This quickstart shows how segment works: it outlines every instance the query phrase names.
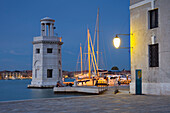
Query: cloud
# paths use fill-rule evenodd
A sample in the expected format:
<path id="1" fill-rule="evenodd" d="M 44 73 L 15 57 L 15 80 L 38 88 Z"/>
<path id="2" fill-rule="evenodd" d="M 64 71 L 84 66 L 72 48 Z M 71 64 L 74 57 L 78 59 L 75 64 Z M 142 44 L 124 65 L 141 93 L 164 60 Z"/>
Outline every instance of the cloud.
<path id="1" fill-rule="evenodd" d="M 12 51 L 11 49 L 9 53 L 14 55 L 18 55 L 18 53 L 16 53 L 13 49 Z"/>
<path id="2" fill-rule="evenodd" d="M 71 51 L 64 50 L 63 52 L 71 55 L 75 55 L 76 54 Z"/>
<path id="3" fill-rule="evenodd" d="M 28 55 L 28 53 L 24 53 L 13 51 L 15 50 L 10 50 L 9 53 L 13 55 Z"/>
<path id="4" fill-rule="evenodd" d="M 0 60 L 2 62 L 13 62 L 14 60 L 13 59 L 3 58 L 1 59 Z"/>

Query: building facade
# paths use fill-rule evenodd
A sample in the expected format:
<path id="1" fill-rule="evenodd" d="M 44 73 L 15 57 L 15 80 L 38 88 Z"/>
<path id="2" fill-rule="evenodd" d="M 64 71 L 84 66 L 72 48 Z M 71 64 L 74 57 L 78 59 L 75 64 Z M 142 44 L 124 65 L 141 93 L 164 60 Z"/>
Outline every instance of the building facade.
<path id="1" fill-rule="evenodd" d="M 132 81 L 130 85 L 130 93 L 135 94 L 145 94 L 166 95 L 170 95 L 170 40 L 170 0 L 130 0 L 130 27 L 131 37 L 131 72 L 132 78 L 131 76 Z"/>
<path id="2" fill-rule="evenodd" d="M 61 44 L 62 46 L 63 42 L 61 42 L 61 37 L 55 36 L 54 35 L 54 22 L 56 21 L 48 17 L 46 17 L 40 20 L 41 24 L 41 36 L 37 37 L 34 37 L 33 44 L 33 56 L 32 75 L 32 80 L 31 85 L 27 86 L 30 87 L 52 87 L 56 85 L 58 81 L 61 81 L 62 83 L 62 72 L 61 53 Z"/>
<path id="3" fill-rule="evenodd" d="M 31 79 L 32 77 L 32 71 L 31 70 L 17 71 L 19 70 L 11 71 L 3 70 L 5 71 L 0 71 L 0 79 Z"/>

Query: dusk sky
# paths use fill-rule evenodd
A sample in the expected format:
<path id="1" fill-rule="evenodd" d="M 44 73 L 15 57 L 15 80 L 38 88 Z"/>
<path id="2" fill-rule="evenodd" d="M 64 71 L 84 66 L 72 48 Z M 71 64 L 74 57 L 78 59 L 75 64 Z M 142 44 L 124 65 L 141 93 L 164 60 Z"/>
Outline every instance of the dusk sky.
<path id="1" fill-rule="evenodd" d="M 87 38 L 87 27 L 89 28 L 93 40 L 95 28 L 97 13 L 97 8 L 100 8 L 99 17 L 99 24 L 100 34 L 99 32 L 100 52 L 103 54 L 100 54 L 100 63 L 99 68 L 104 69 L 110 70 L 113 66 L 117 66 L 120 70 L 125 69 L 130 69 L 130 54 L 129 49 L 115 49 L 112 44 L 112 40 L 116 34 L 129 34 L 130 30 L 130 19 L 129 4 L 129 0 L 1 0 L 0 3 L 0 41 L 0 71 L 5 70 L 32 70 L 32 52 L 33 44 L 32 46 L 33 37 L 40 36 L 40 19 L 48 16 L 49 17 L 54 19 L 56 28 L 55 33 L 58 33 L 58 35 L 63 37 L 62 41 L 65 43 L 62 46 L 62 66 L 63 70 L 72 71 L 76 71 L 76 66 L 77 60 L 79 53 L 79 46 L 81 42 L 84 50 L 85 43 Z M 121 47 L 129 47 L 129 36 L 120 36 L 122 42 Z"/>

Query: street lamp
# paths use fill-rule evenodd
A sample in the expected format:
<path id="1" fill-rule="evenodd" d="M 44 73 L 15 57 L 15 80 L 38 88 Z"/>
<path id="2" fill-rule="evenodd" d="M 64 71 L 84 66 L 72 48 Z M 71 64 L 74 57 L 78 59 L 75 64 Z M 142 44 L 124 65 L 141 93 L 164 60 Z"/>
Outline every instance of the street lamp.
<path id="1" fill-rule="evenodd" d="M 120 35 L 134 35 L 132 34 L 116 34 L 116 37 L 113 38 L 113 44 L 116 49 L 120 49 L 118 48 L 124 49 L 128 49 L 132 47 L 120 47 L 121 41 L 119 37 L 117 36 Z"/>
<path id="2" fill-rule="evenodd" d="M 116 35 L 116 36 L 113 40 L 113 44 L 117 50 L 120 46 L 121 42 L 120 38 Z"/>

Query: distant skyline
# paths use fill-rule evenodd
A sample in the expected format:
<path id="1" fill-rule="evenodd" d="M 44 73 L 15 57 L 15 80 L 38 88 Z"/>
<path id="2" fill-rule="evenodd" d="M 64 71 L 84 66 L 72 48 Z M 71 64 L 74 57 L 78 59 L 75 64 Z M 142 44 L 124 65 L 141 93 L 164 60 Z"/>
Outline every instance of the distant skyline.
<path id="1" fill-rule="evenodd" d="M 62 66 L 63 70 L 68 71 L 76 71 L 76 66 L 77 60 L 79 53 L 79 47 L 81 42 L 84 50 L 84 48 L 87 36 L 87 25 L 90 30 L 91 35 L 93 40 L 94 35 L 94 31 L 96 22 L 97 12 L 97 8 L 100 8 L 99 17 L 99 24 L 100 34 L 99 32 L 100 52 L 102 53 L 99 57 L 104 59 L 100 61 L 99 68 L 106 69 L 110 70 L 113 66 L 117 66 L 120 70 L 125 69 L 130 69 L 130 53 L 128 49 L 115 49 L 112 44 L 112 40 L 115 34 L 128 34 L 130 31 L 130 21 L 129 0 L 47 0 L 1 0 L 0 5 L 0 12 L 1 16 L 0 23 L 0 46 L 0 71 L 5 70 L 32 70 L 32 45 L 33 37 L 40 36 L 40 19 L 47 17 L 53 18 L 55 21 L 56 33 L 63 38 L 62 40 L 64 43 L 62 47 Z M 129 36 L 121 36 L 122 47 L 129 47 L 129 43 L 130 39 Z"/>

